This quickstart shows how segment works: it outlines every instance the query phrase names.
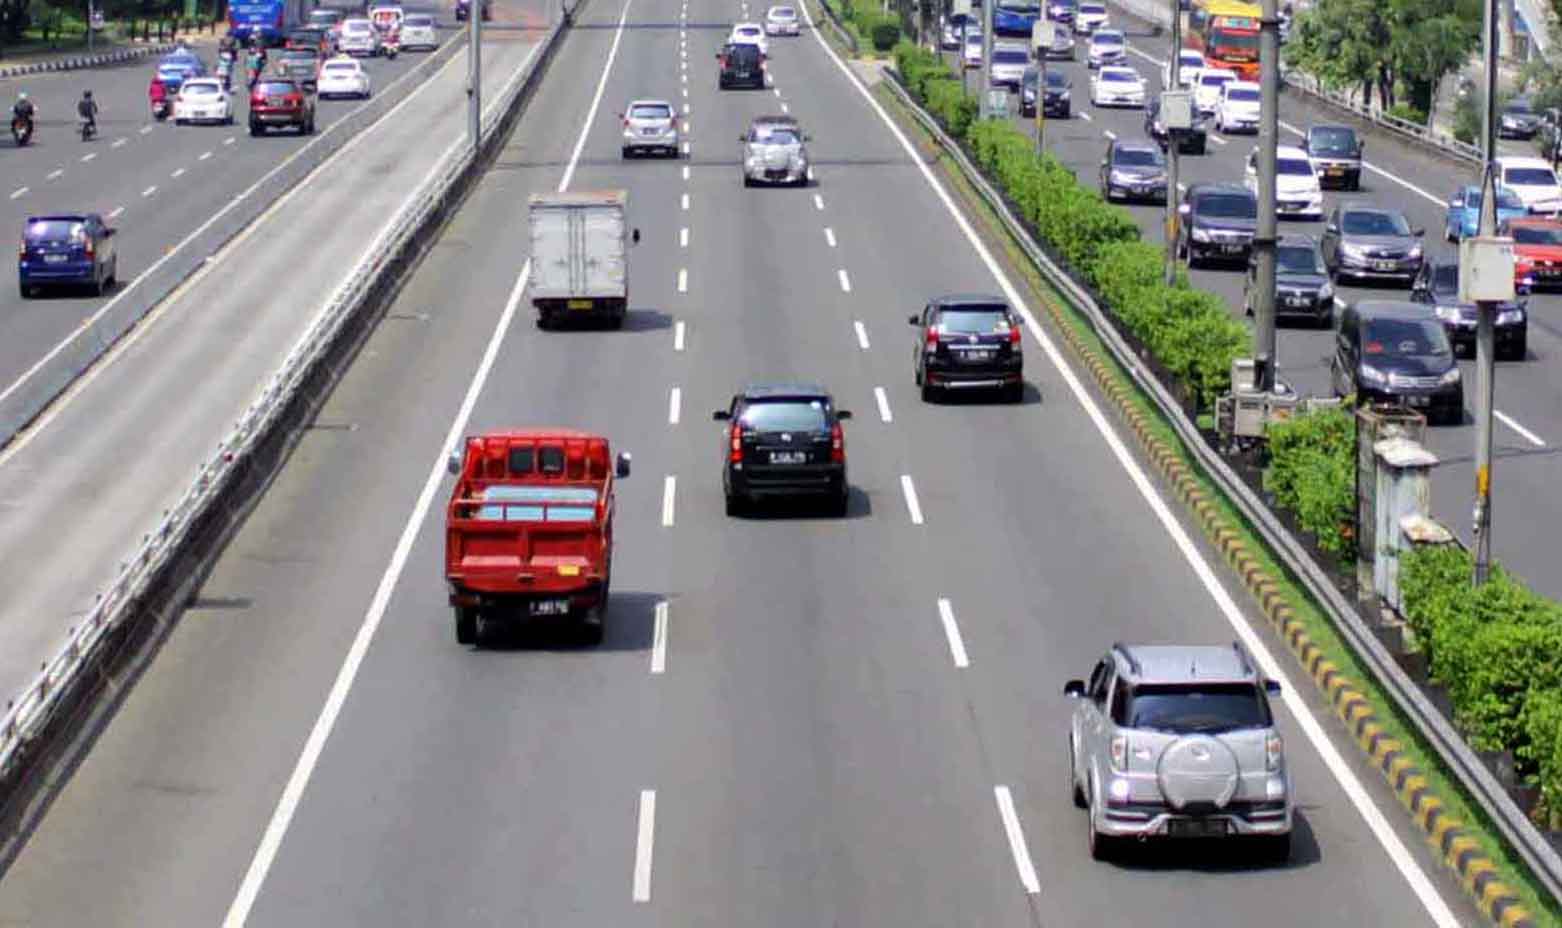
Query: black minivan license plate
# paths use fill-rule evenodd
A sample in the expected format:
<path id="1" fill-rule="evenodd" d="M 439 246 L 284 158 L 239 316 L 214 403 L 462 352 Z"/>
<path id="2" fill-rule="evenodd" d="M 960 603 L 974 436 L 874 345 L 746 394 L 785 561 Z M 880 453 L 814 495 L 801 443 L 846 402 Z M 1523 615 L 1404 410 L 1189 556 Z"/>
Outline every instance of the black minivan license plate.
<path id="1" fill-rule="evenodd" d="M 570 602 L 566 599 L 535 600 L 529 604 L 529 613 L 533 616 L 559 616 L 568 614 Z"/>
<path id="2" fill-rule="evenodd" d="M 807 452 L 799 451 L 778 451 L 770 453 L 769 458 L 771 464 L 782 465 L 793 465 L 806 463 L 807 459 Z"/>
<path id="3" fill-rule="evenodd" d="M 1224 819 L 1214 818 L 1212 819 L 1172 819 L 1167 822 L 1167 832 L 1169 836 L 1194 838 L 1203 837 L 1218 837 L 1227 835 L 1227 824 Z"/>

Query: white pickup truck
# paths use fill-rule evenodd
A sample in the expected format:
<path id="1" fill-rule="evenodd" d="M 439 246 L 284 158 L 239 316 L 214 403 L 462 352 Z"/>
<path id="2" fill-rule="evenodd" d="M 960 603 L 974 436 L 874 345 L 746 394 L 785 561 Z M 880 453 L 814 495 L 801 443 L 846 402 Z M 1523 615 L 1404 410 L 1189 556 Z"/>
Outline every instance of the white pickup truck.
<path id="1" fill-rule="evenodd" d="M 614 327 L 622 326 L 628 307 L 627 257 L 630 244 L 639 240 L 639 229 L 630 232 L 627 221 L 627 194 L 625 190 L 531 195 L 529 202 L 531 272 L 527 292 L 543 329 L 575 317 L 605 319 Z"/>

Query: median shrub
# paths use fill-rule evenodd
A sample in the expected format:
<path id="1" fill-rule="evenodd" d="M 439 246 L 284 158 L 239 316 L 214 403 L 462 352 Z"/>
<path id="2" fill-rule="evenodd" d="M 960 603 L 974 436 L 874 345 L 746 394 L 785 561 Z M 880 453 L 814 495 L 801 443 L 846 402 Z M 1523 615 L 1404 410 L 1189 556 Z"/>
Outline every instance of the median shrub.
<path id="1" fill-rule="evenodd" d="M 900 26 L 898 17 L 894 15 L 881 15 L 874 20 L 869 27 L 869 35 L 875 50 L 882 53 L 891 51 L 896 45 L 900 38 Z"/>
<path id="2" fill-rule="evenodd" d="M 961 136 L 975 119 L 977 112 L 977 102 L 967 95 L 961 82 L 952 78 L 939 77 L 925 81 L 925 101 L 928 108 L 939 121 L 954 135 Z"/>
<path id="3" fill-rule="evenodd" d="M 1344 409 L 1322 409 L 1268 425 L 1267 433 L 1270 462 L 1264 475 L 1264 486 L 1274 497 L 1276 505 L 1291 513 L 1303 529 L 1316 535 L 1319 548 L 1347 563 L 1355 560 L 1354 530 L 1356 439 L 1354 417 Z"/>
<path id="4" fill-rule="evenodd" d="M 1541 803 L 1537 820 L 1542 826 L 1556 830 L 1562 828 L 1562 689 L 1531 691 L 1526 699 L 1522 721 L 1527 742 L 1521 750 L 1519 757 L 1521 763 L 1534 768 L 1533 782 L 1540 788 Z"/>

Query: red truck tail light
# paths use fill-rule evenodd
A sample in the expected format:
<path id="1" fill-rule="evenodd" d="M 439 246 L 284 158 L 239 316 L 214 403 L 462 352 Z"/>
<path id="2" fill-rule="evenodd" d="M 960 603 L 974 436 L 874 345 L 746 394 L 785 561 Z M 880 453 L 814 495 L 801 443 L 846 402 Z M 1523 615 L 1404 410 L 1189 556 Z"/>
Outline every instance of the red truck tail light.
<path id="1" fill-rule="evenodd" d="M 729 458 L 730 462 L 737 463 L 741 463 L 742 459 L 742 443 L 743 431 L 741 425 L 734 423 L 729 429 L 730 445 Z"/>
<path id="2" fill-rule="evenodd" d="M 838 422 L 832 425 L 831 434 L 831 457 L 832 463 L 844 463 L 845 459 L 843 430 Z"/>

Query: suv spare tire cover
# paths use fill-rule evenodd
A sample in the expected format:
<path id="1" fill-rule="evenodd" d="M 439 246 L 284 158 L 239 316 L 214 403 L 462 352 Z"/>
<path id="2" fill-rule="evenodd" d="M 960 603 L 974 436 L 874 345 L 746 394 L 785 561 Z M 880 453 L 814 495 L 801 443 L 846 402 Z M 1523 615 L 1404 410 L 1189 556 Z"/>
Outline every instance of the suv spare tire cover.
<path id="1" fill-rule="evenodd" d="M 1222 742 L 1208 735 L 1191 735 L 1180 738 L 1165 748 L 1157 762 L 1157 782 L 1167 803 L 1179 810 L 1191 804 L 1210 804 L 1217 808 L 1224 808 L 1234 796 L 1238 785 L 1239 765 L 1234 752 Z"/>

